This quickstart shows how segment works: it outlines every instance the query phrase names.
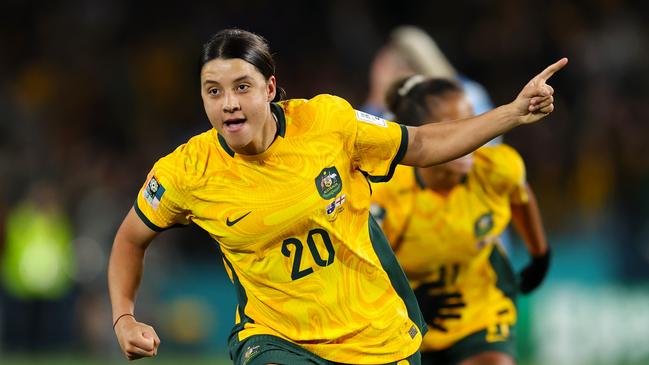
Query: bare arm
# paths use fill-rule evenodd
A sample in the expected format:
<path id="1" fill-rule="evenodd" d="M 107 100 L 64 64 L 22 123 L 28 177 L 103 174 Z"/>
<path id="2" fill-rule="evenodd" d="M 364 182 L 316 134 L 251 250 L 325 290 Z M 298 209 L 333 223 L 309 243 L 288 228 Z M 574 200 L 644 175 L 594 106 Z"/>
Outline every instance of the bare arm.
<path id="1" fill-rule="evenodd" d="M 461 120 L 426 124 L 421 127 L 408 127 L 408 149 L 401 163 L 407 165 L 424 167 L 449 161 L 467 154 L 497 136 L 519 125 L 533 123 L 548 115 L 554 110 L 553 99 L 554 90 L 546 82 L 553 74 L 565 66 L 568 62 L 566 58 L 562 59 L 549 66 L 526 84 L 514 101 L 477 116 Z"/>
<path id="2" fill-rule="evenodd" d="M 512 220 L 515 227 L 518 232 L 524 240 L 529 251 L 532 257 L 528 264 L 523 268 L 519 275 L 519 287 L 522 293 L 527 294 L 540 286 L 544 279 L 549 269 L 550 261 L 550 250 L 546 240 L 539 209 L 534 194 L 526 183 L 526 190 L 529 198 L 527 204 L 511 204 Z"/>
<path id="3" fill-rule="evenodd" d="M 128 359 L 131 360 L 156 355 L 160 340 L 152 327 L 136 321 L 134 316 L 135 298 L 142 277 L 144 254 L 146 249 L 157 233 L 146 226 L 132 208 L 125 218 L 116 235 L 113 245 L 108 267 L 108 284 L 112 307 L 114 328 L 121 348 Z"/>
<path id="4" fill-rule="evenodd" d="M 534 257 L 542 256 L 547 252 L 548 246 L 545 235 L 539 208 L 534 194 L 530 187 L 526 183 L 526 190 L 529 198 L 527 204 L 511 204 L 512 222 L 516 230 L 525 242 L 529 252 Z"/>

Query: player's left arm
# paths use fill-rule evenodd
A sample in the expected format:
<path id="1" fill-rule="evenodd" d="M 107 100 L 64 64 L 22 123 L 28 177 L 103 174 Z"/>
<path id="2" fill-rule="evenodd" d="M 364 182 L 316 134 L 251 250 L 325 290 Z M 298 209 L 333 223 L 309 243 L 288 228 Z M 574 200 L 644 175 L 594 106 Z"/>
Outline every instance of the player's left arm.
<path id="1" fill-rule="evenodd" d="M 520 288 L 523 293 L 529 293 L 540 285 L 548 271 L 550 259 L 550 250 L 547 242 L 540 212 L 535 196 L 529 184 L 525 183 L 525 188 L 527 197 L 526 202 L 519 203 L 515 202 L 510 203 L 511 208 L 512 222 L 517 231 L 525 243 L 532 258 L 530 262 L 522 271 L 520 275 Z"/>

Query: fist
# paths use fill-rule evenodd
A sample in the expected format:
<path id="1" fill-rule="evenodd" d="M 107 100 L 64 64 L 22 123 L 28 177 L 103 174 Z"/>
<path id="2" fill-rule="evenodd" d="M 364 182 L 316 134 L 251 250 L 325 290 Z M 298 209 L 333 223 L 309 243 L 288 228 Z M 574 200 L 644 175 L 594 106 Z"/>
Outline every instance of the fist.
<path id="1" fill-rule="evenodd" d="M 144 357 L 152 357 L 157 354 L 157 350 L 160 344 L 160 340 L 153 327 L 143 323 L 136 321 L 134 317 L 124 317 L 118 321 L 115 327 L 115 331 L 120 347 L 122 351 L 129 361 L 138 359 Z"/>

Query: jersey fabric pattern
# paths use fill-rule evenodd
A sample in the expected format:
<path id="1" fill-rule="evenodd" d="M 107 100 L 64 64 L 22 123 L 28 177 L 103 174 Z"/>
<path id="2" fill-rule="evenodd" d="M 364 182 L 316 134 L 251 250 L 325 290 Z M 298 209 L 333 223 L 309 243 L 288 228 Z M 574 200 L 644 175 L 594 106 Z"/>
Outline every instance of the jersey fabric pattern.
<path id="1" fill-rule="evenodd" d="M 379 227 L 369 215 L 370 185 L 368 180 L 379 181 L 388 180 L 407 149 L 407 129 L 403 126 L 355 111 L 345 100 L 331 95 L 320 95 L 309 100 L 295 99 L 270 105 L 278 123 L 278 136 L 265 152 L 253 156 L 234 153 L 215 129 L 196 136 L 170 154 L 156 162 L 137 198 L 135 210 L 150 228 L 157 230 L 193 222 L 208 232 L 219 244 L 226 269 L 237 290 L 239 302 L 231 342 L 242 341 L 254 335 L 273 335 L 290 341 L 327 360 L 346 363 L 386 363 L 405 358 L 417 351 L 426 328 L 407 280 Z"/>
<path id="2" fill-rule="evenodd" d="M 448 348 L 462 338 L 485 329 L 487 342 L 505 341 L 510 335 L 509 331 L 516 321 L 515 295 L 517 291 L 515 277 L 510 265 L 499 244 L 498 237 L 508 225 L 511 217 L 510 203 L 526 203 L 528 198 L 525 187 L 525 168 L 520 155 L 509 146 L 501 144 L 479 148 L 474 154 L 474 166 L 462 183 L 457 185 L 445 197 L 425 187 L 413 167 L 399 166 L 390 183 L 373 186 L 373 206 L 383 212 L 383 227 L 413 288 L 427 282 L 445 280 L 444 292 L 461 292 L 466 306 L 454 312 L 462 314 L 460 319 L 451 319 L 440 322 L 449 331 L 430 330 L 423 339 L 422 352 Z"/>

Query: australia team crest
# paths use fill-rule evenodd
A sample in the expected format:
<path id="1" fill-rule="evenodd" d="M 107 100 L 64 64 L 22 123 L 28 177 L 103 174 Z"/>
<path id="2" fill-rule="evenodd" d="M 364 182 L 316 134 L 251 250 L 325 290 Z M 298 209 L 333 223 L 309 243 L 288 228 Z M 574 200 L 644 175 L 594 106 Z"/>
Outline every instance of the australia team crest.
<path id="1" fill-rule="evenodd" d="M 335 166 L 331 166 L 322 170 L 315 179 L 315 184 L 317 189 L 319 193 L 322 198 L 327 200 L 334 197 L 341 192 L 342 188 L 342 180 Z"/>
<path id="2" fill-rule="evenodd" d="M 475 221 L 474 228 L 474 233 L 477 238 L 480 238 L 484 236 L 492 229 L 494 225 L 493 216 L 493 212 L 489 211 L 481 216 Z"/>

